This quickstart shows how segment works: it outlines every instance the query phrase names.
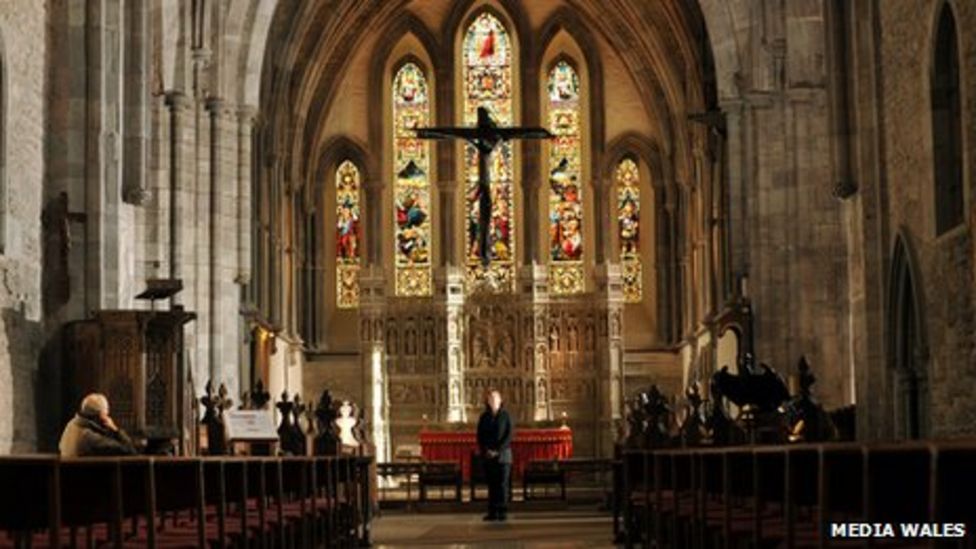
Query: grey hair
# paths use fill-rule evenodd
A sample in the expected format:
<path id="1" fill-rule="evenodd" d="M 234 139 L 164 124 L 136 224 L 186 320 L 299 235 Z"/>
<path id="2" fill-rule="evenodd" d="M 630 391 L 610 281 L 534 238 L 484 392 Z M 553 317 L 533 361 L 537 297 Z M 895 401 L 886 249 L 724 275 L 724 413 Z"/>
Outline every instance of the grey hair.
<path id="1" fill-rule="evenodd" d="M 100 393 L 92 393 L 86 396 L 85 396 L 81 403 L 80 410 L 81 413 L 87 415 L 98 415 L 109 410 L 109 404 L 105 395 Z"/>

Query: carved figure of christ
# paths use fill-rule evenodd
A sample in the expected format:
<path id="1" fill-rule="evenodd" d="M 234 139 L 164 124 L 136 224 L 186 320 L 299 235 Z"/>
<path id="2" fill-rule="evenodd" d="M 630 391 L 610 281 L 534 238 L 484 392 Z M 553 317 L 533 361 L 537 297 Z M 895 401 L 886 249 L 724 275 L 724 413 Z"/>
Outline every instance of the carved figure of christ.
<path id="1" fill-rule="evenodd" d="M 547 129 L 539 127 L 498 127 L 485 107 L 477 107 L 478 118 L 477 125 L 473 127 L 436 127 L 416 128 L 417 137 L 421 139 L 463 139 L 475 147 L 478 157 L 478 181 L 477 185 L 478 207 L 478 241 L 479 253 L 482 265 L 487 267 L 491 261 L 489 238 L 492 209 L 492 199 L 490 189 L 490 156 L 501 142 L 516 139 L 549 139 L 554 137 Z"/>

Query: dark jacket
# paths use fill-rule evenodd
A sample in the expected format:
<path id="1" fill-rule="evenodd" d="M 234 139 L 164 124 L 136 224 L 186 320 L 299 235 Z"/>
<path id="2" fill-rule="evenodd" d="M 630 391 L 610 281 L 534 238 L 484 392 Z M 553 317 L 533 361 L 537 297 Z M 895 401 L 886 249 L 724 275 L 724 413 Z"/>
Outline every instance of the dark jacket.
<path id="1" fill-rule="evenodd" d="M 477 437 L 480 450 L 483 456 L 489 449 L 499 453 L 498 460 L 502 463 L 512 463 L 511 443 L 514 431 L 514 424 L 504 407 L 500 408 L 497 414 L 493 414 L 490 408 L 486 408 L 478 421 Z"/>
<path id="2" fill-rule="evenodd" d="M 78 413 L 67 425 L 62 435 L 59 446 L 61 457 L 108 456 L 133 455 L 137 452 L 131 440 L 122 430 L 114 431 L 106 427 L 96 418 L 92 418 Z"/>

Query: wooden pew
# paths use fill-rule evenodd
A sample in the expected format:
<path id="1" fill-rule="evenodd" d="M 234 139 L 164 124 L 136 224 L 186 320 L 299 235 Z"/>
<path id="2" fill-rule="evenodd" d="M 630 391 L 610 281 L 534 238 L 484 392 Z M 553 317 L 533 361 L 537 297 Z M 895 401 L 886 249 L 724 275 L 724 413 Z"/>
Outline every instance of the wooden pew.
<path id="1" fill-rule="evenodd" d="M 61 519 L 59 503 L 59 462 L 55 456 L 0 456 L 0 484 L 5 492 L 0 499 L 0 547 L 28 546 L 32 532 L 41 531 L 40 537 L 44 537 L 49 547 L 61 548 L 60 537 Z"/>
<path id="2" fill-rule="evenodd" d="M 937 523 L 966 524 L 968 540 L 959 540 L 957 546 L 976 547 L 976 532 L 971 532 L 976 526 L 976 507 L 973 503 L 972 486 L 976 485 L 976 469 L 973 465 L 976 454 L 976 442 L 963 443 L 955 442 L 933 446 L 933 473 L 931 510 L 933 514 L 930 520 Z"/>
<path id="3" fill-rule="evenodd" d="M 222 473 L 223 477 L 224 503 L 223 507 L 226 513 L 225 534 L 225 541 L 235 547 L 248 548 L 252 543 L 250 526 L 252 518 L 247 511 L 251 501 L 255 501 L 256 497 L 250 497 L 247 488 L 247 474 L 248 460 L 244 458 L 223 458 Z M 205 477 L 207 471 L 205 467 Z"/>
<path id="4" fill-rule="evenodd" d="M 312 489 L 310 483 L 312 460 L 300 457 L 283 457 L 281 461 L 281 473 L 283 496 L 283 510 L 290 546 L 305 547 L 314 546 L 311 540 L 312 523 L 314 516 L 313 512 Z"/>
<path id="5" fill-rule="evenodd" d="M 615 496 L 615 508 L 622 510 L 622 524 L 617 526 L 616 539 L 630 547 L 642 541 L 642 529 L 639 523 L 645 515 L 647 497 L 651 492 L 651 487 L 647 484 L 646 477 L 645 462 L 650 458 L 651 454 L 638 450 L 624 450 L 621 454 L 620 464 L 615 469 L 615 478 L 614 485 L 623 491 Z"/>
<path id="6" fill-rule="evenodd" d="M 371 516 L 368 475 L 369 458 L 344 457 L 310 458 L 159 458 L 141 457 L 60 459 L 54 456 L 0 456 L 0 483 L 6 491 L 0 502 L 0 547 L 247 547 L 251 546 L 291 548 L 353 546 L 368 542 Z M 323 518 L 327 518 L 328 528 L 321 528 Z"/>
<path id="7" fill-rule="evenodd" d="M 420 502 L 425 504 L 428 500 L 428 489 L 432 487 L 450 487 L 454 488 L 454 501 L 460 502 L 462 498 L 462 474 L 460 464 L 456 462 L 435 462 L 429 461 L 424 463 L 419 478 Z"/>
<path id="8" fill-rule="evenodd" d="M 63 459 L 60 463 L 59 486 L 61 514 L 61 527 L 70 529 L 67 541 L 62 537 L 72 547 L 76 546 L 75 535 L 78 529 L 84 529 L 86 538 L 85 546 L 90 547 L 94 543 L 110 541 L 112 547 L 121 547 L 123 543 L 123 523 L 124 519 L 123 502 L 123 492 L 120 459 L 107 460 L 98 458 Z"/>
<path id="9" fill-rule="evenodd" d="M 531 499 L 536 499 L 535 493 L 532 487 L 538 485 L 542 485 L 545 490 L 544 494 L 548 497 L 548 487 L 552 485 L 558 486 L 560 490 L 559 500 L 566 501 L 566 473 L 560 466 L 559 460 L 533 460 L 528 462 L 526 468 L 523 473 L 523 500 L 528 501 Z"/>

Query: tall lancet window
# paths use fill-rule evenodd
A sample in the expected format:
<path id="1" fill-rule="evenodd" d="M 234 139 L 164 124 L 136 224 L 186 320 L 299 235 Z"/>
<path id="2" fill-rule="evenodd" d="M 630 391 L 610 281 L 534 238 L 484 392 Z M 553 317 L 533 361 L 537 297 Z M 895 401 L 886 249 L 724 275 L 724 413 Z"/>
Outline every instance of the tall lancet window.
<path id="1" fill-rule="evenodd" d="M 614 180 L 617 191 L 617 210 L 618 232 L 624 298 L 626 302 L 633 303 L 640 302 L 642 298 L 642 266 L 640 252 L 640 213 L 641 209 L 640 192 L 640 177 L 638 165 L 632 157 L 624 157 L 615 167 Z"/>
<path id="2" fill-rule="evenodd" d="M 464 175 L 467 186 L 466 201 L 466 249 L 467 281 L 469 286 L 487 282 L 500 291 L 514 291 L 515 226 L 513 214 L 515 210 L 513 178 L 514 167 L 513 150 L 511 142 L 504 142 L 497 147 L 491 157 L 490 172 L 491 177 L 492 211 L 490 227 L 490 263 L 486 268 L 481 264 L 478 246 L 478 203 L 477 196 L 478 162 L 477 151 L 469 144 L 464 147 Z M 514 124 L 513 98 L 512 39 L 499 19 L 486 11 L 477 16 L 465 32 L 462 44 L 463 120 L 465 125 L 476 125 L 478 107 L 486 107 L 499 126 Z"/>
<path id="3" fill-rule="evenodd" d="M 432 294 L 431 271 L 431 251 L 430 186 L 429 182 L 430 154 L 428 142 L 416 138 L 413 128 L 429 125 L 430 111 L 429 90 L 424 72 L 415 62 L 407 62 L 400 67 L 393 80 L 393 150 L 395 225 L 395 291 L 397 296 L 428 296 Z"/>
<path id="4" fill-rule="evenodd" d="M 548 73 L 548 128 L 557 137 L 549 143 L 549 184 L 550 288 L 553 293 L 560 294 L 578 293 L 584 291 L 584 276 L 583 209 L 581 175 L 581 134 L 580 81 L 576 71 L 567 61 L 558 61 Z"/>
<path id="5" fill-rule="evenodd" d="M 359 277 L 361 250 L 360 246 L 361 226 L 360 195 L 361 178 L 359 168 L 352 162 L 346 159 L 338 166 L 335 177 L 336 197 L 336 306 L 341 309 L 351 309 L 358 307 L 360 294 Z"/>
<path id="6" fill-rule="evenodd" d="M 934 64 L 931 80 L 931 97 L 935 191 L 936 233 L 940 235 L 964 222 L 965 205 L 963 184 L 962 125 L 959 67 L 956 26 L 951 7 L 948 2 L 943 5 L 939 20 L 935 47 Z"/>

